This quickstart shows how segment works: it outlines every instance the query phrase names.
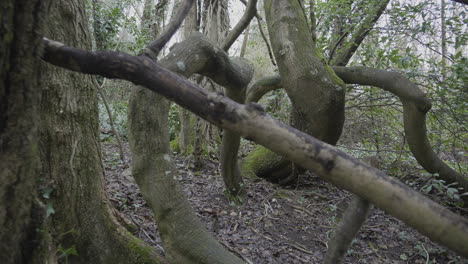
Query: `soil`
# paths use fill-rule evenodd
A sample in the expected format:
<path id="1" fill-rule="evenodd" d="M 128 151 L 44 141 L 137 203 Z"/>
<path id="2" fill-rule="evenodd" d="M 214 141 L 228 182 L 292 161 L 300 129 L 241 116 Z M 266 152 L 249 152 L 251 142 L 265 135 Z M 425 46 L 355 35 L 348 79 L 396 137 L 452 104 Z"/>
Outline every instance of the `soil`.
<path id="1" fill-rule="evenodd" d="M 246 179 L 245 183 L 248 193 L 248 200 L 241 206 L 233 206 L 223 195 L 224 185 L 219 173 L 219 164 L 215 161 L 206 161 L 205 168 L 200 171 L 191 170 L 190 158 L 176 157 L 176 165 L 179 175 L 179 180 L 187 197 L 197 214 L 205 225 L 223 245 L 249 263 L 279 263 L 321 263 L 327 249 L 327 241 L 351 197 L 351 194 L 336 187 L 309 173 L 301 175 L 297 184 L 289 187 L 284 187 L 267 182 L 261 179 Z M 347 253 L 343 263 L 468 263 L 454 253 L 437 245 L 400 221 L 378 209 L 373 207 L 366 222 L 357 235 Z M 116 147 L 109 143 L 103 143 L 103 151 L 107 188 L 112 203 L 134 226 L 133 233 L 144 241 L 153 246 L 164 256 L 164 251 L 151 210 L 147 207 L 131 174 L 130 164 L 131 159 L 127 144 L 125 147 L 125 161 L 120 161 Z"/>

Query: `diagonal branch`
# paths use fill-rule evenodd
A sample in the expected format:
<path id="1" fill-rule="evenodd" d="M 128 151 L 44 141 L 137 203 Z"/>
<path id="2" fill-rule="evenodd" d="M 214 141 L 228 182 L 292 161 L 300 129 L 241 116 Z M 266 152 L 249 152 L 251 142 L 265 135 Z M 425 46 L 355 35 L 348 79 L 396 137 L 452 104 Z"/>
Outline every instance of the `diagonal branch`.
<path id="1" fill-rule="evenodd" d="M 256 8 L 257 0 L 249 0 L 248 5 L 247 3 L 246 9 L 242 17 L 233 29 L 231 30 L 226 38 L 225 42 L 221 46 L 223 50 L 227 52 L 232 45 L 249 24 L 252 19 L 256 14 L 257 12 Z"/>
<path id="2" fill-rule="evenodd" d="M 412 226 L 433 240 L 445 245 L 463 256 L 468 258 L 468 220 L 452 212 L 384 173 L 361 162 L 341 151 L 306 134 L 277 121 L 266 115 L 257 104 L 241 105 L 225 97 L 207 92 L 183 78 L 165 69 L 147 57 L 137 57 L 117 52 L 89 52 L 64 46 L 60 43 L 44 39 L 43 44 L 45 48 L 43 58 L 47 62 L 75 71 L 90 74 L 98 74 L 108 78 L 124 79 L 145 87 L 166 97 L 216 125 L 233 131 L 248 139 L 263 145 L 314 172 L 333 183 L 358 195 Z"/>
<path id="3" fill-rule="evenodd" d="M 272 49 L 266 36 L 262 27 L 262 26 L 261 22 L 263 21 L 262 17 L 258 14 L 258 11 L 256 11 L 255 16 L 256 17 L 259 28 L 260 33 L 264 41 L 267 48 L 271 63 L 272 63 L 272 65 L 276 66 L 276 63 L 273 54 Z M 244 0 L 239 0 L 245 5 L 247 5 L 247 2 Z"/>
<path id="4" fill-rule="evenodd" d="M 333 65 L 342 66 L 346 65 L 354 54 L 365 38 L 369 33 L 372 29 L 385 10 L 389 1 L 390 0 L 385 0 L 383 1 L 378 1 L 378 4 L 375 6 L 369 7 L 369 11 L 367 15 L 360 24 L 358 28 L 352 34 L 349 41 L 342 42 L 343 39 L 340 39 L 333 48 L 330 56 L 331 64 Z M 349 31 L 342 35 L 342 38 L 349 36 Z M 335 50 L 337 50 L 336 56 L 334 56 Z"/>
<path id="5" fill-rule="evenodd" d="M 161 34 L 159 38 L 154 41 L 144 50 L 143 55 L 147 56 L 151 58 L 156 59 L 162 49 L 178 29 L 189 12 L 193 3 L 196 0 L 185 0 L 183 5 L 178 9 L 177 13 L 170 23 Z"/>

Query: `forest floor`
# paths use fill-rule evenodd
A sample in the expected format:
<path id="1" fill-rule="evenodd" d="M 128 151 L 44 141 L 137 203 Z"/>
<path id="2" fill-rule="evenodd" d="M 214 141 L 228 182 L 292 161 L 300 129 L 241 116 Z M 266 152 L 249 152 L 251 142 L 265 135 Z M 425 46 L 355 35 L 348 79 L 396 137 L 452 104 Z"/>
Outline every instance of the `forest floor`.
<path id="1" fill-rule="evenodd" d="M 250 263 L 262 264 L 309 263 L 321 263 L 327 249 L 328 238 L 352 195 L 336 187 L 309 173 L 302 175 L 295 186 L 283 187 L 258 179 L 246 179 L 246 186 L 248 193 L 248 200 L 243 206 L 237 207 L 230 204 L 223 194 L 224 185 L 219 173 L 218 162 L 206 161 L 205 168 L 200 171 L 190 170 L 190 160 L 176 157 L 176 165 L 179 175 L 179 180 L 187 197 L 197 214 L 205 225 L 224 246 Z M 359 232 L 347 254 L 344 263 L 468 263 L 453 253 L 437 245 L 400 221 L 376 208 L 372 208 L 366 222 Z M 151 210 L 147 207 L 131 174 L 130 165 L 131 159 L 127 144 L 125 144 L 125 162 L 120 161 L 116 147 L 109 143 L 104 143 L 102 147 L 105 166 L 107 189 L 110 199 L 115 207 L 138 228 L 134 234 L 151 245 L 164 254 L 156 223 L 153 218 Z"/>

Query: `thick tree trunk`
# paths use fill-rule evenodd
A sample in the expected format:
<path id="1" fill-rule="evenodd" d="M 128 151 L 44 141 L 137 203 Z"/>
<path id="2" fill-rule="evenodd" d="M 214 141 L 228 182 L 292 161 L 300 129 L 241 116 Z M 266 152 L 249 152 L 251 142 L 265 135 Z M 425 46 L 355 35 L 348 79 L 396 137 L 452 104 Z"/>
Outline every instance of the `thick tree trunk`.
<path id="1" fill-rule="evenodd" d="M 43 263 L 46 259 L 46 248 L 39 249 L 43 234 L 37 231 L 41 226 L 45 216 L 45 208 L 37 201 L 38 182 L 39 178 L 38 139 L 37 129 L 39 116 L 40 90 L 40 80 L 37 70 L 40 62 L 36 59 L 36 55 L 40 53 L 40 35 L 44 22 L 48 1 L 26 0 L 2 0 L 0 7 L 0 74 L 0 242 L 0 254 L 2 263 Z"/>
<path id="2" fill-rule="evenodd" d="M 326 63 L 313 45 L 313 39 L 306 20 L 306 16 L 300 2 L 291 0 L 286 1 L 270 0 L 265 2 L 265 13 L 273 49 L 282 81 L 283 86 L 291 100 L 292 105 L 291 122 L 292 126 L 330 144 L 335 144 L 340 137 L 344 120 L 344 84 L 334 73 Z M 279 177 L 287 181 L 295 178 L 292 165 L 291 170 L 287 170 L 285 175 Z M 281 163 L 286 162 L 282 159 Z"/>
<path id="3" fill-rule="evenodd" d="M 39 63 L 36 57 L 41 53 L 35 48 L 40 46 L 43 21 L 38 18 L 49 18 L 47 35 L 61 39 L 78 46 L 89 47 L 89 42 L 83 2 L 69 1 L 54 1 L 50 9 L 50 16 L 46 12 L 48 5 L 47 0 L 36 3 L 29 1 L 2 1 L 1 16 L 6 31 L 0 45 L 2 50 L 1 67 L 0 97 L 2 110 L 0 114 L 0 161 L 1 184 L 0 223 L 0 234 L 2 263 L 57 263 L 59 251 L 74 248 L 80 256 L 67 256 L 70 263 L 107 263 L 111 262 L 142 263 L 160 263 L 153 250 L 115 224 L 104 193 L 97 124 L 96 94 L 90 83 L 90 79 Z M 40 120 L 41 147 L 39 147 L 38 125 Z M 39 149 L 42 163 L 42 174 L 39 168 Z M 43 66 L 43 70 L 39 76 L 38 69 Z M 41 78 L 46 85 L 38 83 Z M 41 92 L 43 102 L 40 106 Z"/>
<path id="4" fill-rule="evenodd" d="M 145 199 L 153 211 L 170 263 L 204 263 L 208 264 L 215 263 L 241 263 L 242 261 L 230 253 L 217 242 L 212 237 L 195 215 L 176 180 L 177 174 L 173 162 L 169 145 L 169 139 L 167 121 L 169 106 L 169 101 L 161 96 L 141 87 L 136 87 L 131 98 L 129 113 L 129 124 L 130 130 L 129 139 L 132 151 L 132 173 L 138 184 Z"/>
<path id="5" fill-rule="evenodd" d="M 363 4 L 355 13 L 363 14 L 363 18 L 359 22 L 355 22 L 355 26 L 347 25 L 348 21 L 353 21 L 352 17 L 348 17 L 353 1 L 342 1 L 336 4 L 335 8 L 339 7 L 340 11 L 333 20 L 333 30 L 330 41 L 329 48 L 329 56 L 328 60 L 331 65 L 346 65 L 362 42 L 376 23 L 386 8 L 389 1 L 373 1 Z M 246 159 L 246 164 L 256 164 L 255 168 L 243 168 L 243 170 L 250 171 L 258 176 L 267 178 L 273 181 L 278 181 L 278 177 L 283 178 L 286 183 L 291 179 L 295 179 L 294 175 L 289 175 L 292 171 L 292 166 L 287 160 L 275 158 L 278 162 L 267 161 L 266 157 L 257 155 L 263 151 L 259 146 L 253 155 L 249 155 Z M 253 93 L 249 96 L 257 96 L 249 99 L 260 100 L 260 96 L 264 94 L 259 88 L 263 87 L 269 89 L 268 85 L 261 84 L 253 89 Z M 310 1 L 312 26 L 311 30 L 312 40 L 308 45 L 314 46 L 314 42 L 315 26 L 313 8 L 313 1 Z M 294 120 L 301 120 L 303 118 L 293 111 L 292 116 Z M 332 144 L 334 140 L 330 141 L 324 140 Z M 282 168 L 280 173 L 278 173 L 278 168 Z M 274 85 L 280 84 L 279 80 Z M 298 68 L 293 65 L 292 69 Z"/>
<path id="6" fill-rule="evenodd" d="M 48 223 L 48 229 L 53 237 L 53 243 L 49 246 L 56 249 L 59 245 L 64 249 L 75 247 L 79 255 L 67 257 L 69 263 L 130 263 L 134 262 L 151 263 L 160 263 L 159 258 L 151 248 L 119 226 L 112 214 L 111 207 L 105 193 L 98 129 L 97 96 L 90 77 L 75 74 L 47 65 L 43 65 L 44 86 L 41 110 L 41 145 L 42 177 L 45 181 L 45 187 L 52 189 L 51 200 L 55 211 Z M 45 35 L 59 39 L 78 46 L 89 48 L 90 42 L 83 1 L 54 1 L 50 10 L 48 28 Z"/>

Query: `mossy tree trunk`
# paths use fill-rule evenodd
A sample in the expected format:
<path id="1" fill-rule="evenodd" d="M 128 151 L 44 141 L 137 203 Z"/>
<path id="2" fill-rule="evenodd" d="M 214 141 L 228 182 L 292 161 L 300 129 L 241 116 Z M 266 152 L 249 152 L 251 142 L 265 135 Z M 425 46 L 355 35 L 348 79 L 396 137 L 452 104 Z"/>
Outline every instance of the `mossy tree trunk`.
<path id="1" fill-rule="evenodd" d="M 47 221 L 46 229 L 52 236 L 50 248 L 75 248 L 79 256 L 68 256 L 68 263 L 161 263 L 160 259 L 151 248 L 122 228 L 114 216 L 105 192 L 100 147 L 96 91 L 89 76 L 72 73 L 59 68 L 44 64 L 41 71 L 44 81 L 41 108 L 41 155 L 42 169 L 41 178 L 44 182 L 44 187 L 52 190 L 50 202 L 56 212 Z M 90 37 L 83 1 L 62 0 L 53 2 L 50 10 L 48 26 L 45 35 L 84 48 L 90 48 Z"/>
<path id="2" fill-rule="evenodd" d="M 243 263 L 240 259 L 231 253 L 216 241 L 196 216 L 177 181 L 177 175 L 169 143 L 168 117 L 170 104 L 169 100 L 140 86 L 134 86 L 131 93 L 128 116 L 129 124 L 129 141 L 132 153 L 132 173 L 140 189 L 143 196 L 152 210 L 156 219 L 167 256 L 171 263 L 204 263 L 208 264 L 225 263 Z M 161 60 L 161 65 L 188 78 L 193 74 L 191 62 L 187 62 L 187 56 L 193 60 L 198 61 L 201 57 L 195 57 L 197 45 L 184 46 L 185 52 L 176 52 L 178 44 L 173 47 L 170 54 Z M 158 29 L 154 28 L 152 37 L 156 38 Z"/>
<path id="3" fill-rule="evenodd" d="M 326 60 L 332 65 L 346 65 L 349 61 L 365 38 L 376 23 L 386 8 L 389 1 L 375 1 L 373 0 L 360 5 L 352 15 L 349 12 L 351 1 L 346 1 L 338 3 L 330 3 L 329 8 L 336 8 L 336 14 L 332 16 L 332 32 L 328 49 L 329 58 Z M 243 171 L 248 171 L 257 175 L 268 179 L 274 182 L 287 183 L 291 182 L 296 178 L 294 174 L 302 171 L 284 158 L 274 157 L 273 153 L 264 150 L 259 146 L 255 152 L 248 156 L 244 164 Z M 248 101 L 258 101 L 268 90 L 283 88 L 288 89 L 281 80 L 284 74 L 281 76 L 272 76 L 259 81 L 249 89 Z M 312 42 L 306 40 L 305 45 L 314 46 L 314 36 L 317 30 L 313 12 L 313 5 L 311 0 L 310 10 L 312 22 L 311 34 Z M 293 104 L 292 119 L 291 124 L 303 123 L 307 124 L 311 122 L 304 119 L 305 116 L 298 115 Z M 302 65 L 289 62 L 291 71 L 296 71 Z M 331 144 L 337 143 L 333 135 L 330 139 L 322 138 L 322 139 Z M 299 9 L 297 15 L 298 22 L 306 15 Z M 319 104 L 315 109 L 322 113 L 328 111 Z M 322 134 L 311 134 L 311 131 L 305 130 L 306 132 L 321 139 Z M 306 28 L 302 28 L 303 36 L 309 35 Z M 326 70 L 334 77 L 334 73 L 326 66 Z M 320 59 L 324 61 L 318 51 L 315 51 Z M 362 19 L 354 19 L 357 13 Z M 297 1 L 296 6 L 300 6 L 301 1 Z M 320 93 L 316 98 L 324 98 Z M 324 119 L 313 119 L 322 122 Z M 336 120 L 336 125 L 339 126 L 339 120 Z M 259 155 L 264 152 L 267 156 Z M 334 122 L 332 116 L 330 122 Z M 321 90 L 313 88 L 318 92 Z M 273 156 L 272 160 L 267 159 Z M 292 93 L 288 91 L 288 96 Z M 308 97 L 304 97 L 304 101 Z"/>
<path id="4" fill-rule="evenodd" d="M 2 263 L 57 263 L 60 249 L 75 249 L 80 256 L 68 256 L 68 263 L 162 263 L 152 249 L 117 225 L 110 211 L 103 187 L 103 172 L 101 164 L 97 120 L 96 92 L 92 88 L 90 79 L 42 63 L 38 60 L 40 44 L 43 34 L 60 39 L 74 45 L 89 48 L 88 30 L 84 10 L 84 3 L 80 1 L 55 1 L 49 6 L 48 1 L 2 1 L 0 17 L 3 24 L 1 37 L 0 104 L 2 108 L 0 115 L 0 174 L 1 178 L 0 231 Z"/>
<path id="5" fill-rule="evenodd" d="M 286 1 L 270 0 L 265 2 L 265 14 L 273 50 L 277 62 L 282 84 L 292 102 L 291 122 L 292 126 L 330 144 L 335 144 L 340 137 L 344 120 L 344 84 L 333 72 L 313 44 L 312 34 L 309 28 L 301 1 Z M 287 173 L 279 178 L 289 180 L 295 178 L 296 171 L 292 165 L 290 171 L 283 170 Z"/>

